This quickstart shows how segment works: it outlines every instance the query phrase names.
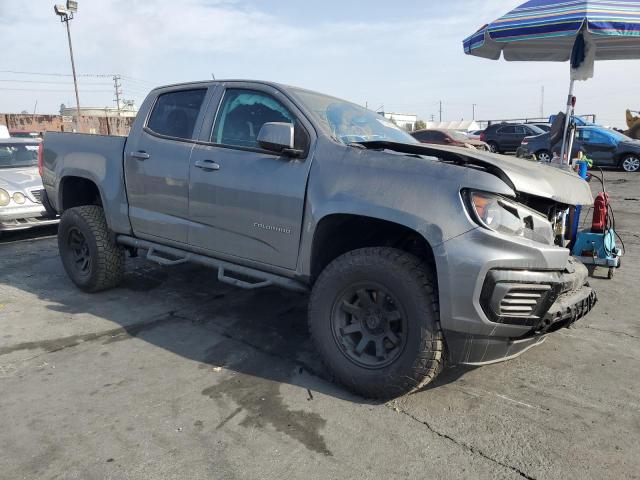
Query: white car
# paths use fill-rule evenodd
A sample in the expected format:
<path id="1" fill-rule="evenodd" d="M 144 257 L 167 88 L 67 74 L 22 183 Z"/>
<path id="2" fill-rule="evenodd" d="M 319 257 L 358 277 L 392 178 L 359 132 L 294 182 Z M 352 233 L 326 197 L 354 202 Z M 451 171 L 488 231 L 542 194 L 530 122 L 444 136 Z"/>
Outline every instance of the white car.
<path id="1" fill-rule="evenodd" d="M 0 232 L 11 230 L 21 230 L 37 226 L 57 223 L 58 219 L 48 214 L 42 202 L 44 190 L 41 178 L 38 169 L 38 157 L 42 144 L 39 140 L 20 138 L 0 139 Z"/>

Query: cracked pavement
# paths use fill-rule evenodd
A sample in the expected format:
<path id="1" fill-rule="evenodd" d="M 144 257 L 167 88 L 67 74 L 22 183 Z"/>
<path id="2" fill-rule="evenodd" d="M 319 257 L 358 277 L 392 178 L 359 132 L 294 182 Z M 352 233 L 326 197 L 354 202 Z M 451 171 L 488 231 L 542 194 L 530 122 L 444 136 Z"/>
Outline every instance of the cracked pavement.
<path id="1" fill-rule="evenodd" d="M 0 479 L 20 479 L 323 478 L 458 478 L 481 479 L 640 478 L 640 354 L 637 286 L 640 280 L 640 176 L 607 171 L 619 231 L 623 232 L 628 253 L 614 279 L 594 278 L 600 300 L 593 313 L 573 328 L 550 335 L 544 344 L 509 362 L 480 368 L 450 368 L 423 391 L 384 404 L 353 396 L 334 384 L 311 348 L 306 328 L 306 296 L 274 289 L 242 291 L 217 282 L 213 271 L 190 264 L 164 268 L 140 259 L 128 259 L 126 281 L 119 289 L 95 295 L 80 293 L 68 280 L 59 261 L 53 229 L 7 235 L 0 239 L 0 396 Z"/>

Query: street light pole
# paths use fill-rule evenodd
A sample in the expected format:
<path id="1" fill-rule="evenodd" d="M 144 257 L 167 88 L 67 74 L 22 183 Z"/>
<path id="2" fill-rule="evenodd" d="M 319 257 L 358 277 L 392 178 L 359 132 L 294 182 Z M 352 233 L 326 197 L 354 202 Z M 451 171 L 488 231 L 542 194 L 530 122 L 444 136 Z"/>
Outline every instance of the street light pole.
<path id="1" fill-rule="evenodd" d="M 80 128 L 80 118 L 81 114 L 77 78 L 72 43 L 69 23 L 74 17 L 74 13 L 77 12 L 78 2 L 71 0 L 67 0 L 66 6 L 62 5 L 55 5 L 54 8 L 55 14 L 60 17 L 60 21 L 66 24 L 66 26 L 68 41 L 74 85 L 76 101 L 77 121 L 77 127 Z"/>
<path id="2" fill-rule="evenodd" d="M 81 114 L 80 109 L 80 105 L 78 87 L 75 66 L 73 51 L 69 22 L 70 18 L 66 16 L 65 22 L 67 31 L 69 48 L 71 61 L 72 70 L 75 92 L 76 101 L 77 109 L 78 123 L 80 120 L 80 116 Z"/>

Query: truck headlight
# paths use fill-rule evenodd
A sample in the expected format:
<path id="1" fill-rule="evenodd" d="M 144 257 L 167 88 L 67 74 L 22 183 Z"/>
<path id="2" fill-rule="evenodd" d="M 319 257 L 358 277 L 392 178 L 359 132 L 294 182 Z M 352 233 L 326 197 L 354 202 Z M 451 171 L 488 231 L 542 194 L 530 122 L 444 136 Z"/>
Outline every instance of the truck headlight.
<path id="1" fill-rule="evenodd" d="M 24 204 L 26 199 L 25 198 L 24 194 L 23 194 L 19 192 L 15 192 L 13 196 L 13 199 L 16 204 L 20 204 L 20 205 Z"/>
<path id="2" fill-rule="evenodd" d="M 5 190 L 4 189 L 0 189 L 0 206 L 4 206 L 8 205 L 10 201 L 10 197 L 9 193 Z"/>
<path id="3" fill-rule="evenodd" d="M 542 243 L 552 245 L 554 244 L 554 233 L 551 223 L 542 215 L 536 211 L 498 195 L 484 192 L 476 192 L 470 191 L 468 195 L 468 202 L 472 215 L 481 226 L 502 234 L 525 238 Z"/>

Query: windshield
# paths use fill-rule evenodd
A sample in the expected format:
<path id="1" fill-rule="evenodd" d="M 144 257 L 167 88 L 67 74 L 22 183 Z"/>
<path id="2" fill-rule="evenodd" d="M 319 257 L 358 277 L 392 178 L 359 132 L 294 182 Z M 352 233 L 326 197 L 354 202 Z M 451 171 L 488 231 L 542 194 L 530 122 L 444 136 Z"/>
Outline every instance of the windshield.
<path id="1" fill-rule="evenodd" d="M 307 108 L 314 114 L 316 118 L 336 139 L 345 144 L 373 141 L 385 141 L 414 144 L 419 142 L 406 132 L 392 122 L 381 115 L 352 103 L 313 92 L 293 88 L 292 91 Z"/>
<path id="2" fill-rule="evenodd" d="M 38 144 L 34 142 L 33 144 L 29 143 L 4 143 L 0 144 L 0 168 L 7 168 L 26 167 L 37 166 L 38 158 Z"/>

